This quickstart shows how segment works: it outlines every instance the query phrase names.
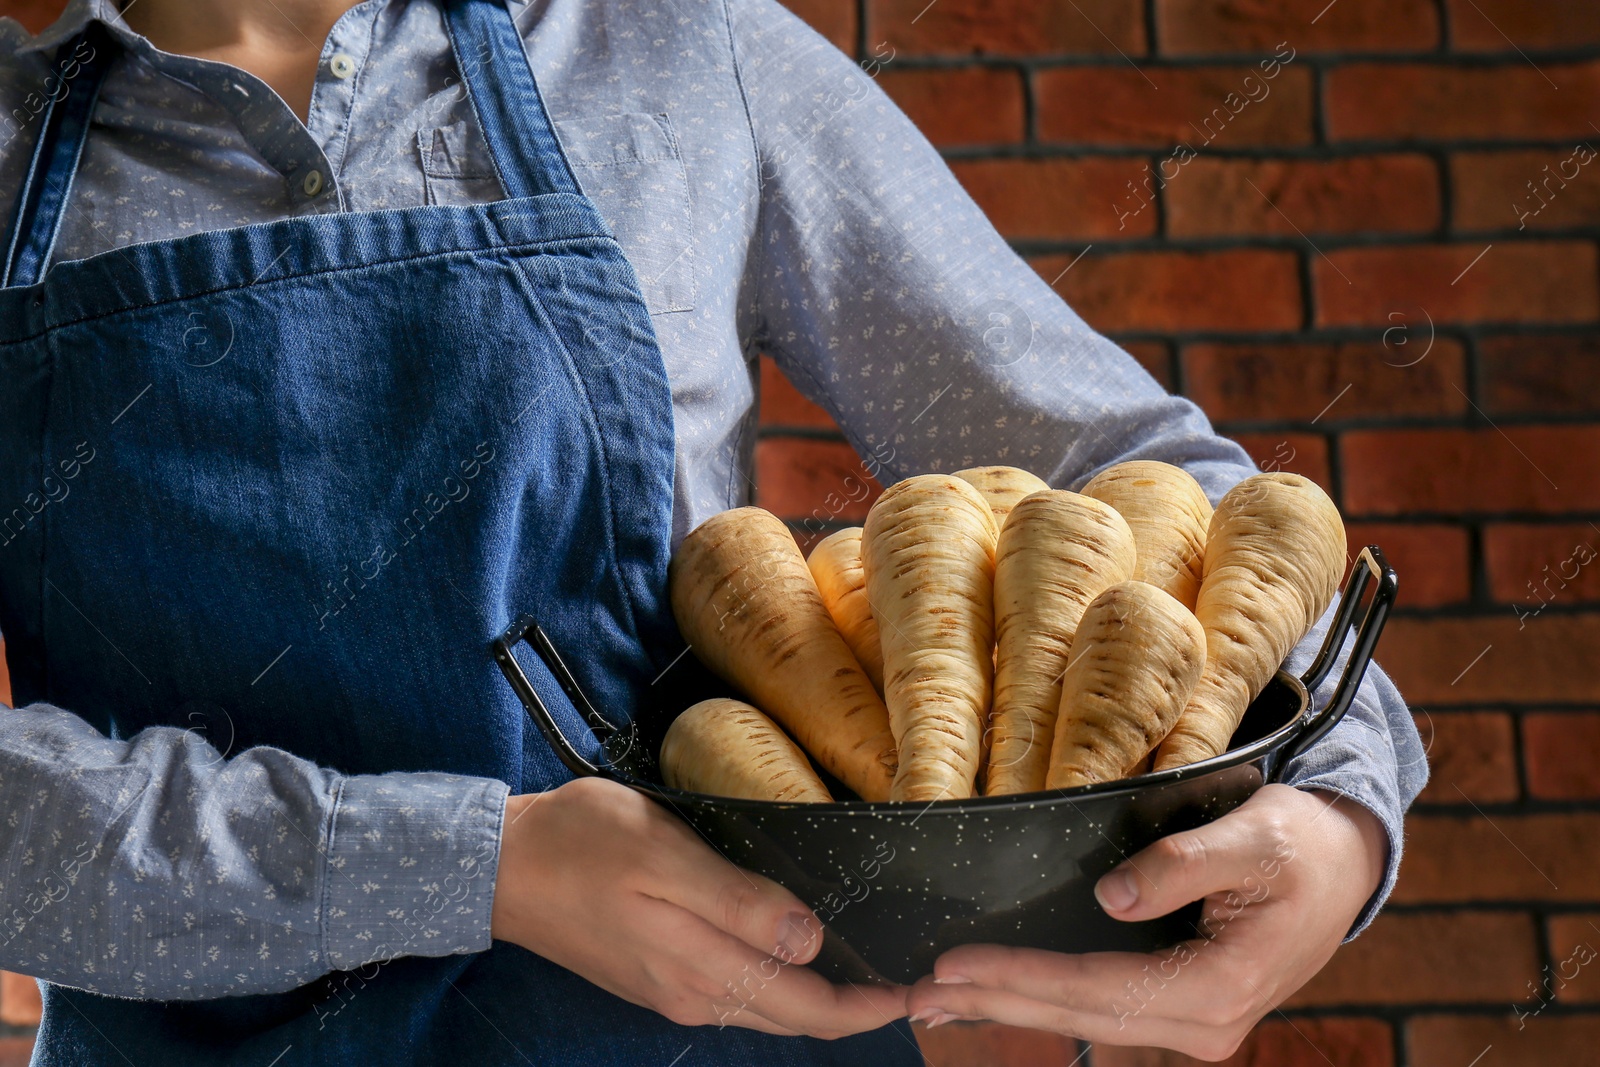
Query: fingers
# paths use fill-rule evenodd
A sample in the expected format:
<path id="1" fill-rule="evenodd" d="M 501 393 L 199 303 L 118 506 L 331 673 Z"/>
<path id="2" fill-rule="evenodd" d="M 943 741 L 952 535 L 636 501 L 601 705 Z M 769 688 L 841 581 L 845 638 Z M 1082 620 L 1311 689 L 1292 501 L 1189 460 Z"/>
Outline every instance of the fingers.
<path id="1" fill-rule="evenodd" d="M 904 1017 L 906 988 L 895 986 L 833 984 L 798 963 L 786 963 L 770 955 L 761 956 L 741 945 L 738 950 L 744 961 L 732 983 L 723 982 L 732 997 L 733 1015 L 724 1014 L 721 1019 L 741 1025 L 740 1015 L 753 1012 L 776 1025 L 794 1032 L 827 1039 L 832 1039 L 877 1029 Z"/>
<path id="2" fill-rule="evenodd" d="M 1014 949 L 991 945 L 969 945 L 950 950 L 936 961 L 935 982 L 917 986 L 919 1002 L 935 990 L 957 998 L 975 988 L 1016 993 L 1082 1015 L 1115 1016 L 1128 995 L 1130 982 L 1135 989 L 1151 983 L 1151 975 L 1161 963 L 1161 954 L 1103 953 L 1068 955 L 1033 949 Z"/>
<path id="3" fill-rule="evenodd" d="M 757 951 L 688 911 L 657 901 L 660 914 L 652 917 L 652 927 L 659 932 L 661 944 L 673 946 L 675 965 L 669 972 L 650 975 L 659 993 L 652 1006 L 675 1021 L 687 1024 L 732 1025 L 772 1032 L 836 1038 L 881 1027 L 904 1015 L 905 988 L 835 986 L 805 968 Z"/>
<path id="4" fill-rule="evenodd" d="M 830 1039 L 880 1028 L 905 1015 L 905 989 L 901 987 L 834 985 L 799 964 L 787 964 L 770 956 L 759 956 L 744 946 L 738 946 L 743 962 L 732 981 L 723 981 L 724 994 L 719 1021 L 743 1026 L 743 1017 L 753 1013 L 794 1032 Z"/>
<path id="5" fill-rule="evenodd" d="M 1173 835 L 1132 857 L 1096 887 L 1106 911 L 1121 920 L 1147 920 L 1203 898 L 1211 935 L 1151 954 L 1097 953 L 1069 956 L 1033 950 L 974 945 L 952 950 L 937 960 L 934 977 L 921 981 L 908 993 L 908 1010 L 915 1018 L 931 1011 L 1049 1029 L 1103 1044 L 1163 1046 L 1209 1060 L 1227 1058 L 1264 1014 L 1315 974 L 1334 951 L 1369 888 L 1359 867 L 1364 844 L 1357 836 L 1341 843 L 1317 819 L 1326 813 L 1326 802 L 1287 787 L 1265 786 L 1236 811 L 1199 830 Z M 1347 908 L 1339 900 L 1340 885 L 1355 885 Z"/>
<path id="6" fill-rule="evenodd" d="M 1200 1036 L 1197 1027 L 1164 1019 L 1153 1014 L 1146 1016 L 1130 1010 L 1116 1016 L 1078 1012 L 1012 992 L 969 985 L 952 987 L 932 985 L 929 979 L 913 988 L 907 1006 L 914 1020 L 919 1013 L 935 1010 L 966 1019 L 985 1019 L 1011 1026 L 1045 1030 L 1096 1044 L 1137 1045 L 1194 1050 Z"/>
<path id="7" fill-rule="evenodd" d="M 1078 1013 L 1039 1002 L 1018 994 L 975 987 L 966 992 L 948 991 L 939 993 L 940 1010 L 964 1019 L 988 1019 L 1007 1025 L 1051 1031 L 1094 1044 L 1167 1048 L 1210 1061 L 1224 1060 L 1236 1050 L 1251 1029 L 1250 1021 L 1223 1027 L 1173 1021 L 1152 1013 L 1127 1012 L 1115 1017 Z M 913 1016 L 928 1009 L 921 1001 L 924 986 L 920 982 L 908 1000 Z"/>
<path id="8" fill-rule="evenodd" d="M 1015 992 L 1078 1013 L 1109 1014 L 1121 985 L 1109 984 L 1113 977 L 1147 960 L 1143 955 L 1114 953 L 1067 955 L 1031 949 L 1012 949 L 989 945 L 968 945 L 949 950 L 936 961 L 934 990 L 947 991 L 953 998 L 977 988 Z"/>
<path id="9" fill-rule="evenodd" d="M 1294 853 L 1285 821 L 1271 804 L 1246 805 L 1203 827 L 1165 837 L 1138 853 L 1100 879 L 1095 888 L 1096 897 L 1110 916 L 1123 921 L 1141 921 L 1161 916 L 1209 895 L 1233 892 L 1246 902 L 1264 899 L 1268 882 L 1275 878 Z"/>
<path id="10" fill-rule="evenodd" d="M 642 913 L 651 931 L 668 950 L 665 959 L 641 960 L 644 980 L 633 983 L 646 990 L 642 1003 L 680 1025 L 735 1026 L 791 1036 L 800 1032 L 771 1019 L 763 1009 L 773 1007 L 778 999 L 768 989 L 780 966 L 770 957 L 761 957 L 740 941 L 680 907 L 661 900 L 646 901 Z"/>
<path id="11" fill-rule="evenodd" d="M 780 975 L 779 989 L 783 998 L 779 1006 L 766 1011 L 767 1017 L 813 1036 L 835 1038 L 880 1028 L 906 1016 L 906 987 L 848 984 L 834 985 L 804 967 L 789 964 Z"/>
<path id="12" fill-rule="evenodd" d="M 644 892 L 675 904 L 760 953 L 790 963 L 805 963 L 814 958 L 822 943 L 822 925 L 812 911 L 790 892 L 766 877 L 741 869 L 696 838 L 666 850 L 660 878 Z"/>
<path id="13" fill-rule="evenodd" d="M 687 825 L 630 788 L 603 780 L 579 778 L 550 792 L 546 803 L 530 805 L 517 826 L 540 861 L 526 864 L 516 881 L 518 894 L 538 902 L 521 944 L 624 999 L 686 1026 L 733 1025 L 775 1034 L 833 1038 L 875 1029 L 904 1016 L 904 989 L 834 987 L 800 964 L 815 957 L 822 939 L 822 924 L 799 899 L 769 879 L 740 869 L 706 845 Z M 562 863 L 559 857 L 586 852 L 584 864 Z"/>
<path id="14" fill-rule="evenodd" d="M 683 1025 L 732 1025 L 781 1036 L 799 1036 L 797 1032 L 781 1026 L 753 1011 L 744 1011 L 742 1003 L 725 995 L 711 996 L 692 981 L 682 981 L 675 984 L 674 992 L 688 994 L 676 1000 L 659 989 L 655 997 L 643 996 L 627 983 L 614 980 L 603 971 L 597 971 L 586 976 L 590 982 L 628 1002 L 659 1013 Z M 662 902 L 656 902 L 662 907 L 686 914 Z"/>
<path id="15" fill-rule="evenodd" d="M 650 926 L 657 947 L 672 952 L 688 985 L 698 991 L 703 1004 L 679 1005 L 662 1013 L 676 1019 L 676 1010 L 699 1016 L 691 1022 L 741 1026 L 777 1033 L 799 1033 L 832 1039 L 881 1027 L 904 1016 L 904 988 L 835 986 L 803 967 L 820 951 L 823 932 L 821 922 L 798 898 L 772 880 L 742 869 L 713 850 L 677 820 L 662 819 L 671 828 L 658 838 L 663 844 L 651 861 L 650 877 L 639 890 L 676 914 Z"/>
<path id="16" fill-rule="evenodd" d="M 1247 1019 L 1252 1022 L 1270 1007 L 1264 995 L 1280 987 L 1226 941 L 1195 940 L 1155 953 L 1095 953 L 1071 955 L 987 945 L 964 946 L 944 954 L 935 965 L 938 982 L 927 979 L 915 986 L 907 1005 L 912 1014 L 931 1006 L 960 1015 L 949 1006 L 972 1003 L 964 998 L 981 989 L 1035 1000 L 1078 1017 L 1114 1020 L 1121 1029 L 1135 1021 L 1148 1025 L 1156 1020 L 1223 1028 Z"/>

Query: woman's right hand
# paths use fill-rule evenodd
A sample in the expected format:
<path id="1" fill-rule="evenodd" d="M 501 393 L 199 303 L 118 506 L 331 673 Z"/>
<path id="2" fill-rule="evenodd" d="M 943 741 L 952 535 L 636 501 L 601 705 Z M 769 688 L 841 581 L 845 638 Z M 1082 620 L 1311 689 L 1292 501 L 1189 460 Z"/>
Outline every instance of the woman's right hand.
<path id="1" fill-rule="evenodd" d="M 812 911 L 776 882 L 740 868 L 713 850 L 679 819 L 636 791 L 614 782 L 591 778 L 574 780 L 546 793 L 511 796 L 507 802 L 492 914 L 492 937 L 517 943 L 629 1001 L 685 1025 L 736 1025 L 775 1034 L 836 1038 L 881 1027 L 905 1014 L 904 987 L 834 986 L 804 967 L 821 947 L 821 926 Z"/>

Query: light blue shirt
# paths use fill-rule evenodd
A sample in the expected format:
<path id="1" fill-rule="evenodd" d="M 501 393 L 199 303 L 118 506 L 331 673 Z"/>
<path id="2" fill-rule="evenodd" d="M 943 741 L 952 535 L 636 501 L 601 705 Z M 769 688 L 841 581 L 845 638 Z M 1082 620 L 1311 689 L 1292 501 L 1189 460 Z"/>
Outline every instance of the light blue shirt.
<path id="1" fill-rule="evenodd" d="M 677 438 L 674 540 L 710 515 L 750 499 L 760 352 L 837 419 L 868 473 L 883 480 L 992 462 L 1028 467 L 1058 487 L 1076 488 L 1112 462 L 1145 457 L 1184 465 L 1215 499 L 1255 468 L 1189 401 L 1169 396 L 1126 354 L 1088 327 L 1007 245 L 873 78 L 772 0 L 542 0 L 513 8 L 550 111 L 582 186 L 609 222 L 640 277 L 672 385 Z M 487 949 L 505 784 L 438 774 L 342 775 L 269 747 L 232 753 L 225 739 L 169 728 L 108 740 L 66 708 L 0 710 L 0 805 L 8 825 L 0 850 L 0 965 L 66 985 L 136 998 L 179 999 L 280 991 L 396 954 L 442 955 Z M 295 215 L 490 201 L 500 196 L 434 0 L 367 0 L 348 11 L 328 35 L 306 124 L 260 79 L 226 64 L 163 53 L 126 27 L 110 0 L 73 0 L 59 22 L 37 38 L 0 19 L 0 209 L 8 217 L 48 94 L 64 90 L 52 67 L 55 47 L 96 17 L 127 46 L 106 82 L 56 252 L 58 259 L 108 254 L 125 245 Z M 1372 669 L 1347 720 L 1289 769 L 1291 784 L 1345 794 L 1378 814 L 1389 836 L 1389 869 L 1358 930 L 1387 896 L 1399 864 L 1402 814 L 1428 776 L 1408 709 L 1381 670 Z M 1320 640 L 1320 625 L 1290 661 L 1301 669 Z"/>

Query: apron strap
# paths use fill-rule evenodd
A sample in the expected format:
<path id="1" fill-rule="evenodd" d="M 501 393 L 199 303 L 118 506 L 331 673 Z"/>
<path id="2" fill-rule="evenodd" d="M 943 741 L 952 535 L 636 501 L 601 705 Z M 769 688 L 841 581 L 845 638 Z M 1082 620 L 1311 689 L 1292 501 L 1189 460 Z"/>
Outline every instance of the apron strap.
<path id="1" fill-rule="evenodd" d="M 582 194 L 546 111 L 520 36 L 505 0 L 446 0 L 447 25 L 456 62 L 469 91 L 471 101 L 505 196 L 513 199 L 551 193 Z"/>
<path id="2" fill-rule="evenodd" d="M 93 22 L 84 33 L 65 42 L 56 53 L 53 68 L 66 89 L 65 95 L 51 98 L 43 112 L 42 128 L 15 204 L 4 247 L 4 261 L 0 265 L 0 287 L 33 285 L 42 277 L 58 234 L 104 75 L 116 50 L 116 43 Z M 94 51 L 88 59 L 78 59 L 75 52 L 87 41 Z M 79 69 L 69 81 L 60 73 L 75 63 Z"/>

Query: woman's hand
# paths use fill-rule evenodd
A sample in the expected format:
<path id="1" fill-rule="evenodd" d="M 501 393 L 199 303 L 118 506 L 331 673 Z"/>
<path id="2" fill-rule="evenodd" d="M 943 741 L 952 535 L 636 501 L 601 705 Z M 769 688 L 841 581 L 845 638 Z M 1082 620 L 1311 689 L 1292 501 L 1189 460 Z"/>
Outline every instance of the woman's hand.
<path id="1" fill-rule="evenodd" d="M 1203 897 L 1207 936 L 1153 954 L 1107 953 L 1072 955 L 988 945 L 962 946 L 939 957 L 934 975 L 914 985 L 907 1001 L 913 1019 L 935 1025 L 955 1018 L 995 1020 L 1006 1024 L 1054 1031 L 1096 1043 L 1166 1047 L 1208 1060 L 1223 1060 L 1235 1050 L 1258 1020 L 1312 977 L 1327 962 L 1378 885 L 1386 856 L 1386 838 L 1377 817 L 1348 799 L 1268 784 L 1234 812 L 1204 827 L 1162 839 L 1103 877 L 1095 892 L 1110 916 L 1127 921 L 1152 919 Z"/>
<path id="2" fill-rule="evenodd" d="M 508 798 L 492 914 L 492 936 L 519 944 L 627 1000 L 684 1025 L 735 1025 L 777 1034 L 834 1038 L 878 1028 L 904 1015 L 905 988 L 834 986 L 804 967 L 821 946 L 821 925 L 809 908 L 775 882 L 739 868 L 706 845 L 686 824 L 631 788 L 599 779 L 578 779 L 545 793 Z"/>

